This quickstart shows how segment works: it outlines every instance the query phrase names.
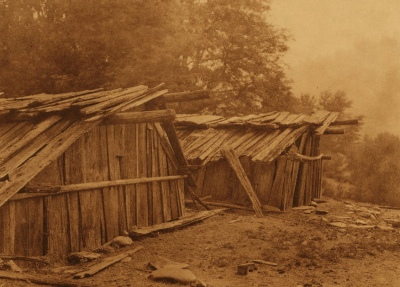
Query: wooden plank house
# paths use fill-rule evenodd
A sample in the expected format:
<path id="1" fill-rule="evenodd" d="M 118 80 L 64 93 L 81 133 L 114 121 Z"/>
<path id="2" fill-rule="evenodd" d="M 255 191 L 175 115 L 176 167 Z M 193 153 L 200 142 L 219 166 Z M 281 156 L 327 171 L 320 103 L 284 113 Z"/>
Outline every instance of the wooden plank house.
<path id="1" fill-rule="evenodd" d="M 230 146 L 240 160 L 241 165 L 246 173 L 261 204 L 273 206 L 283 210 L 296 206 L 309 204 L 313 198 L 319 198 L 321 193 L 322 162 L 325 158 L 320 152 L 319 144 L 321 135 L 329 133 L 342 133 L 342 129 L 333 128 L 329 125 L 341 124 L 337 119 L 339 113 L 323 111 L 319 111 L 310 116 L 285 112 L 271 112 L 265 114 L 226 118 L 220 116 L 200 115 L 178 115 L 175 121 L 175 125 L 181 145 L 189 163 L 192 167 L 197 184 L 196 194 L 201 198 L 209 196 L 214 200 L 228 201 L 232 203 L 242 204 L 249 203 L 249 198 L 235 173 L 227 161 L 221 154 L 221 147 Z"/>
<path id="2" fill-rule="evenodd" d="M 171 147 L 170 141 L 174 134 L 170 132 L 175 115 L 174 110 L 146 110 L 155 100 L 168 99 L 167 90 L 149 89 L 144 85 L 131 88 L 108 91 L 95 90 L 54 95 L 42 94 L 25 97 L 0 99 L 0 254 L 27 256 L 38 256 L 47 255 L 54 259 L 63 259 L 71 252 L 95 248 L 126 231 L 169 221 L 184 215 L 184 176 L 179 174 L 180 162 L 176 155 L 183 152 Z"/>

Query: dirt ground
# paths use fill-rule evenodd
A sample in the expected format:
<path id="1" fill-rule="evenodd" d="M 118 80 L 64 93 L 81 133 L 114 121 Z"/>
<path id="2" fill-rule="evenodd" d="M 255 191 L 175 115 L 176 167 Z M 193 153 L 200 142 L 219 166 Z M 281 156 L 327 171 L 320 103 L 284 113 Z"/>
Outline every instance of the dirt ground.
<path id="1" fill-rule="evenodd" d="M 200 223 L 175 231 L 160 234 L 135 241 L 134 246 L 124 250 L 142 245 L 144 249 L 133 255 L 131 261 L 118 263 L 89 278 L 81 279 L 73 279 L 78 283 L 99 286 L 180 286 L 173 283 L 155 282 L 147 278 L 151 271 L 147 266 L 148 262 L 153 261 L 162 256 L 178 262 L 187 263 L 196 276 L 208 286 L 256 286 L 260 287 L 273 286 L 391 286 L 400 286 L 400 229 L 392 228 L 390 224 L 400 221 L 400 210 L 383 209 L 376 206 L 354 202 L 342 201 L 326 198 L 326 203 L 318 203 L 318 210 L 328 211 L 325 215 L 316 214 L 315 211 L 293 210 L 283 213 L 268 213 L 262 218 L 257 218 L 252 212 L 228 210 L 207 219 Z M 275 262 L 277 266 L 257 264 L 258 269 L 246 275 L 236 275 L 237 265 L 257 259 Z M 73 280 L 71 274 L 56 274 L 46 268 L 28 272 L 56 278 Z M 33 286 L 29 283 L 0 279 L 0 287 L 13 286 Z M 330 225 L 339 222 L 340 227 Z"/>

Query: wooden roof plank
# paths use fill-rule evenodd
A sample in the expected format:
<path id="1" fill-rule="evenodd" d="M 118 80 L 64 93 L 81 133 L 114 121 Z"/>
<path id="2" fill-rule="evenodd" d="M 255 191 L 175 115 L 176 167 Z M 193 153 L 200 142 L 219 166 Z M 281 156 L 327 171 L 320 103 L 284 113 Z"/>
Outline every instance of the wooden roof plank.
<path id="1" fill-rule="evenodd" d="M 293 129 L 291 128 L 289 128 L 282 131 L 279 134 L 268 146 L 255 156 L 251 159 L 254 161 L 261 161 L 273 151 L 276 146 L 286 139 L 287 136 L 291 133 Z"/>
<path id="2" fill-rule="evenodd" d="M 263 161 L 269 163 L 275 159 L 278 156 L 287 148 L 295 142 L 308 128 L 307 126 L 303 126 L 301 127 L 293 130 L 284 140 L 280 141 L 277 145 L 273 146 L 271 150 L 262 160 Z"/>
<path id="3" fill-rule="evenodd" d="M 9 172 L 9 180 L 5 185 L 0 188 L 0 207 L 2 205 L 22 188 L 32 179 L 45 167 L 55 160 L 73 143 L 81 136 L 93 127 L 99 123 L 98 121 L 89 123 L 87 122 L 76 122 L 73 124 L 66 130 L 50 140 L 46 146 L 42 148 L 39 152 L 30 158 L 24 164 Z"/>
<path id="4" fill-rule="evenodd" d="M 57 122 L 61 120 L 61 116 L 52 116 L 48 118 L 37 124 L 32 126 L 29 131 L 25 134 L 16 142 L 10 142 L 2 147 L 0 150 L 0 163 L 7 158 L 23 147 L 28 144 L 53 125 Z"/>
<path id="5" fill-rule="evenodd" d="M 9 145 L 11 144 L 11 145 L 15 143 L 19 140 L 24 137 L 25 133 L 30 132 L 28 131 L 32 128 L 33 124 L 28 122 L 23 122 L 16 125 L 2 136 L 0 139 L 0 147 L 1 145 L 0 151 L 4 152 L 4 148 Z"/>
<path id="6" fill-rule="evenodd" d="M 272 124 L 277 124 L 279 125 L 283 123 L 281 122 L 285 122 L 283 121 L 290 116 L 290 113 L 288 112 L 280 112 L 278 116 L 272 121 Z"/>
<path id="7" fill-rule="evenodd" d="M 322 135 L 332 122 L 334 122 L 339 115 L 339 113 L 337 112 L 331 112 L 328 116 L 324 121 L 322 125 L 323 126 L 318 127 L 315 131 L 317 134 Z"/>
<path id="8" fill-rule="evenodd" d="M 281 131 L 279 130 L 275 130 L 265 135 L 265 136 L 262 140 L 257 143 L 257 146 L 250 150 L 247 150 L 245 154 L 242 154 L 250 157 L 252 157 L 251 158 L 255 156 L 269 145 L 273 140 Z"/>
<path id="9" fill-rule="evenodd" d="M 71 125 L 72 122 L 68 120 L 64 120 L 56 124 L 41 134 L 36 138 L 25 148 L 20 150 L 13 154 L 12 158 L 4 158 L 4 160 L 0 166 L 0 179 L 6 176 L 10 171 L 15 169 L 25 162 L 38 151 L 48 143 L 51 139 Z"/>
<path id="10" fill-rule="evenodd" d="M 102 110 L 106 110 L 118 105 L 122 105 L 120 104 L 130 100 L 138 98 L 146 92 L 147 88 L 146 86 L 139 86 L 140 88 L 136 87 L 124 90 L 120 92 L 105 95 L 105 96 L 101 102 L 80 109 L 80 112 L 85 115 L 92 114 Z"/>

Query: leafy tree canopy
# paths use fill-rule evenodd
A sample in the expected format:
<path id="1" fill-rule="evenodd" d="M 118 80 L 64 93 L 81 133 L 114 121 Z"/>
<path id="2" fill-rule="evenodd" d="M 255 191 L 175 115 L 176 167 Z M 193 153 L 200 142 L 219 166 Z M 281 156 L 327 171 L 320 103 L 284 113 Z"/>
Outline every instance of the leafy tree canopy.
<path id="1" fill-rule="evenodd" d="M 0 0 L 0 90 L 9 95 L 19 95 L 43 92 L 54 93 L 105 86 L 110 88 L 140 84 L 155 85 L 163 81 L 171 91 L 180 91 L 206 88 L 212 90 L 212 99 L 206 107 L 198 105 L 198 110 L 228 114 L 233 113 L 259 112 L 274 109 L 290 109 L 294 102 L 280 57 L 287 49 L 288 34 L 274 27 L 267 19 L 269 8 L 266 1 L 242 0 L 233 1 L 223 0 L 100 0 L 90 0 L 86 1 L 70 0 L 49 1 L 45 0 Z"/>

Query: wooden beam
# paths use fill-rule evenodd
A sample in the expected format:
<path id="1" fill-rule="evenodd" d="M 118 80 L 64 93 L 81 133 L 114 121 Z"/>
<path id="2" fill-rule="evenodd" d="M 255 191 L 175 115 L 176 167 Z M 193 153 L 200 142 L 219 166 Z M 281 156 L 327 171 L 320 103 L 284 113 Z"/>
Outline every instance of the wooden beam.
<path id="1" fill-rule="evenodd" d="M 206 204 L 210 206 L 213 206 L 222 208 L 233 209 L 249 211 L 254 211 L 254 209 L 250 208 L 235 204 L 226 203 L 209 201 L 202 201 Z M 279 208 L 271 206 L 267 206 L 265 209 L 263 205 L 262 210 L 265 212 L 278 212 L 278 213 L 282 212 Z M 191 204 L 194 203 L 190 200 L 185 200 L 185 203 L 187 204 Z"/>
<path id="2" fill-rule="evenodd" d="M 324 135 L 329 134 L 344 134 L 345 132 L 346 131 L 342 128 L 331 128 L 329 127 L 324 131 Z"/>
<path id="3" fill-rule="evenodd" d="M 197 100 L 210 98 L 210 91 L 208 90 L 198 90 L 196 91 L 186 92 L 168 93 L 164 95 L 164 102 L 166 103 L 179 102 Z"/>
<path id="4" fill-rule="evenodd" d="M 322 158 L 322 160 L 331 160 L 332 158 L 332 157 L 327 155 L 323 155 Z"/>
<path id="5" fill-rule="evenodd" d="M 10 200 L 19 200 L 28 198 L 37 197 L 47 196 L 64 193 L 78 191 L 84 191 L 88 190 L 99 189 L 108 187 L 130 185 L 142 183 L 149 183 L 163 181 L 167 181 L 183 179 L 186 177 L 183 175 L 177 175 L 175 176 L 167 176 L 147 178 L 126 179 L 109 181 L 94 182 L 75 184 L 60 186 L 56 186 L 48 187 L 50 186 L 39 187 L 41 186 L 33 187 L 25 187 L 24 190 L 28 192 L 24 193 L 19 193 L 10 198 Z M 39 191 L 42 189 L 47 192 L 40 193 Z"/>
<path id="6" fill-rule="evenodd" d="M 86 269 L 78 273 L 73 276 L 74 279 L 80 279 L 92 276 L 110 266 L 143 249 L 143 246 L 139 246 L 134 249 L 114 256 L 108 257 L 99 262 L 94 264 L 90 266 Z"/>
<path id="7" fill-rule="evenodd" d="M 258 217 L 262 217 L 263 215 L 260 202 L 252 186 L 250 181 L 247 176 L 239 160 L 232 147 L 226 146 L 221 147 L 221 154 L 225 157 L 237 176 L 244 189 L 248 195 L 252 203 L 252 205 Z"/>
<path id="8" fill-rule="evenodd" d="M 19 273 L 7 271 L 0 271 L 0 278 L 5 279 L 12 280 L 16 280 L 34 283 L 38 284 L 55 286 L 74 287 L 78 287 L 91 286 L 85 284 L 73 282 L 65 280 L 61 280 L 42 275 L 35 275 L 23 273 Z"/>
<path id="9" fill-rule="evenodd" d="M 191 190 L 196 188 L 196 182 L 193 176 L 188 167 L 188 163 L 184 154 L 173 124 L 172 122 L 162 122 L 162 126 L 167 136 L 176 158 L 180 168 L 188 171 L 186 175 L 187 175 L 187 189 L 190 193 L 191 197 L 208 210 L 210 210 L 210 208 L 202 202 L 198 196 Z"/>
<path id="10" fill-rule="evenodd" d="M 172 230 L 179 227 L 183 227 L 203 220 L 212 216 L 225 210 L 226 209 L 218 209 L 214 210 L 208 210 L 199 212 L 179 219 L 174 221 L 159 224 L 147 227 L 136 229 L 129 232 L 130 236 L 137 237 L 151 234 L 155 232 Z"/>
<path id="11" fill-rule="evenodd" d="M 10 255 L 0 254 L 0 259 L 11 260 L 16 260 L 27 261 L 31 262 L 40 263 L 48 265 L 50 263 L 43 257 L 32 257 L 22 256 Z"/>
<path id="12" fill-rule="evenodd" d="M 177 115 L 173 109 L 167 109 L 165 110 L 148 111 L 138 112 L 130 112 L 118 113 L 110 116 L 103 120 L 102 125 L 124 124 L 148 123 L 158 122 L 173 121 Z"/>
<path id="13" fill-rule="evenodd" d="M 348 120 L 336 120 L 329 125 L 358 125 L 359 123 L 360 122 L 356 119 L 352 119 Z"/>

